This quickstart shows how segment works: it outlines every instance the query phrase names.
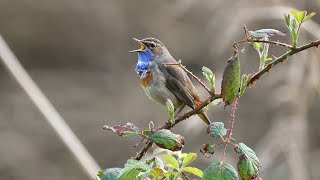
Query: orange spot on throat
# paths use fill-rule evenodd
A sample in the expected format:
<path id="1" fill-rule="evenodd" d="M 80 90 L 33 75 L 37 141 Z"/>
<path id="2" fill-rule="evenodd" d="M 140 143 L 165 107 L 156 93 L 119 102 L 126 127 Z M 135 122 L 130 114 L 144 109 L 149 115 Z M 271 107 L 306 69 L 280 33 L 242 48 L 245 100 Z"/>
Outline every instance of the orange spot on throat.
<path id="1" fill-rule="evenodd" d="M 153 73 L 152 72 L 148 72 L 147 76 L 145 78 L 141 78 L 140 81 L 141 85 L 145 87 L 150 86 L 151 82 L 152 84 L 153 78 Z"/>

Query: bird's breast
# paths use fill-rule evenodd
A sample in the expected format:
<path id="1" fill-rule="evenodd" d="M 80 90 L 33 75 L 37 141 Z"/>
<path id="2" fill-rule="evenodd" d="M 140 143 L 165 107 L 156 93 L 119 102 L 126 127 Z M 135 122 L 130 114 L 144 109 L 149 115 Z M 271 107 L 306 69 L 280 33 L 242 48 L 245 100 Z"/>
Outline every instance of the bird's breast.
<path id="1" fill-rule="evenodd" d="M 145 88 L 150 86 L 153 81 L 153 74 L 150 70 L 149 72 L 147 72 L 146 76 L 142 78 L 140 78 L 140 82 L 143 87 L 145 87 Z"/>

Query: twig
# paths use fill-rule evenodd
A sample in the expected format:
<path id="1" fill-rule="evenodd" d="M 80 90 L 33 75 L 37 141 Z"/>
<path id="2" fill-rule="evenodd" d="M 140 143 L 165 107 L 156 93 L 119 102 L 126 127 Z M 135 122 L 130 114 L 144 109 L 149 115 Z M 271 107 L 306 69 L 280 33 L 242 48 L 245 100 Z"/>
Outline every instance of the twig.
<path id="1" fill-rule="evenodd" d="M 200 105 L 190 111 L 186 113 L 181 116 L 176 117 L 174 123 L 170 124 L 172 123 L 167 122 L 163 125 L 156 130 L 165 129 L 169 129 L 173 127 L 179 123 L 185 120 L 191 116 L 196 114 L 198 113 L 205 107 L 213 101 L 222 97 L 221 94 L 214 94 L 201 103 Z M 147 142 L 137 154 L 135 158 L 133 159 L 138 160 L 139 160 L 145 155 L 146 151 L 150 148 L 153 143 L 151 142 Z"/>
<path id="2" fill-rule="evenodd" d="M 320 40 L 316 40 L 318 41 L 313 41 L 305 45 L 298 47 L 299 48 L 289 50 L 289 51 L 271 62 L 262 69 L 253 75 L 249 81 L 248 82 L 247 86 L 251 85 L 252 84 L 264 74 L 267 72 L 276 65 L 281 62 L 287 59 L 287 58 L 304 50 L 313 47 L 318 47 L 320 44 Z"/>
<path id="3" fill-rule="evenodd" d="M 185 179 L 186 180 L 190 180 L 190 178 L 183 172 L 181 173 L 182 175 Z"/>
<path id="4" fill-rule="evenodd" d="M 198 106 L 190 111 L 186 113 L 181 116 L 176 117 L 174 123 L 170 124 L 168 122 L 164 125 L 157 129 L 169 129 L 176 125 L 177 124 L 185 120 L 193 115 L 198 114 L 202 109 L 208 105 L 213 101 L 217 99 L 222 98 L 221 94 L 215 94 L 211 96 L 204 101 Z"/>
<path id="5" fill-rule="evenodd" d="M 137 160 L 141 160 L 141 159 L 146 153 L 148 149 L 152 146 L 153 142 L 150 141 L 149 140 L 137 154 L 134 159 Z"/>
<path id="6" fill-rule="evenodd" d="M 250 42 L 257 42 L 270 44 L 277 45 L 285 47 L 289 49 L 294 49 L 293 46 L 292 46 L 288 44 L 276 41 L 269 41 L 269 40 L 255 39 L 249 38 L 245 41 Z"/>
<path id="7" fill-rule="evenodd" d="M 163 65 L 172 66 L 178 66 L 184 70 L 184 71 L 190 75 L 199 82 L 200 85 L 204 87 L 203 88 L 210 94 L 213 94 L 212 90 L 211 92 L 210 89 L 200 80 L 201 79 L 196 76 L 184 66 L 182 64 L 180 59 L 178 62 L 179 63 L 163 63 Z"/>
<path id="8" fill-rule="evenodd" d="M 226 141 L 222 157 L 222 162 L 224 162 L 226 153 L 227 146 L 230 142 L 230 141 L 232 138 L 234 126 L 235 118 L 236 116 L 235 115 L 237 108 L 238 103 L 238 99 L 237 99 L 233 102 L 232 109 L 232 113 L 230 115 L 229 128 L 229 132 L 228 137 Z"/>

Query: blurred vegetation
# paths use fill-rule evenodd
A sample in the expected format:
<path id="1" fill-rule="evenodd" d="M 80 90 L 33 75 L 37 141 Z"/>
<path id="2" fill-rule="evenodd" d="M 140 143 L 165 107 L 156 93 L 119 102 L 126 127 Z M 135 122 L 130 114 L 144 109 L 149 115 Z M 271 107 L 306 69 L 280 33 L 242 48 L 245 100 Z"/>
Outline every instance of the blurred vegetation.
<path id="1" fill-rule="evenodd" d="M 216 83 L 221 82 L 222 72 L 226 59 L 230 56 L 233 41 L 243 38 L 243 23 L 250 29 L 274 28 L 288 33 L 282 19 L 285 12 L 292 8 L 320 14 L 320 2 L 316 0 L 296 1 L 273 0 L 256 2 L 243 0 L 237 1 L 186 0 L 170 1 L 127 1 L 123 0 L 91 1 L 61 0 L 50 1 L 30 0 L 0 0 L 0 31 L 19 59 L 88 149 L 102 167 L 122 167 L 129 157 L 135 155 L 135 150 L 130 146 L 138 140 L 119 139 L 101 129 L 103 124 L 118 124 L 130 121 L 145 129 L 152 120 L 157 127 L 167 119 L 166 110 L 148 100 L 141 89 L 134 71 L 137 56 L 127 53 L 136 46 L 131 37 L 143 38 L 151 36 L 161 39 L 176 59 L 181 59 L 184 64 L 197 75 L 201 75 L 201 67 L 205 66 L 213 70 L 216 76 Z M 312 179 L 316 180 L 320 178 L 320 144 L 318 140 L 320 136 L 319 109 L 320 76 L 319 49 L 314 50 L 292 57 L 299 61 L 288 62 L 283 67 L 271 72 L 272 78 L 264 77 L 264 83 L 259 83 L 252 89 L 248 89 L 239 107 L 235 137 L 254 148 L 264 167 L 261 173 L 263 179 Z M 7 72 L 2 65 L 0 80 L 2 85 L 0 89 L 0 179 L 25 180 L 41 178 L 45 180 L 68 179 L 88 179 L 83 172 L 29 99 Z M 179 133 L 186 135 L 187 142 L 184 152 L 198 152 L 203 143 L 210 140 L 203 131 L 205 127 L 197 117 L 193 117 L 175 130 Z M 243 71 L 250 72 L 258 68 L 249 63 L 259 58 L 254 50 L 249 50 L 241 59 Z M 212 119 L 227 123 L 228 112 L 222 108 L 208 114 Z M 191 165 L 204 169 L 210 165 L 212 160 L 200 156 Z M 305 35 L 299 38 L 299 42 L 306 43 L 315 37 L 302 29 Z M 316 16 L 313 20 L 319 26 L 309 26 L 319 33 L 320 17 Z M 228 161 L 236 163 L 237 157 L 228 156 Z M 273 53 L 276 57 L 281 54 L 280 50 Z M 291 42 L 288 36 L 284 41 Z M 195 125 L 200 128 L 194 130 Z"/>

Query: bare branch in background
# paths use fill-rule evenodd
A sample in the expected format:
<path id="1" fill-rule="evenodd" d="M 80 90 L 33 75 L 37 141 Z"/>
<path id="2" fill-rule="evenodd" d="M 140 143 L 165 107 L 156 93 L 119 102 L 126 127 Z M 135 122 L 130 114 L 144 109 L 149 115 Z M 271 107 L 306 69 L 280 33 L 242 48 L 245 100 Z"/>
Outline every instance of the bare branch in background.
<path id="1" fill-rule="evenodd" d="M 101 169 L 94 159 L 80 141 L 70 128 L 62 117 L 56 110 L 48 99 L 36 84 L 15 56 L 6 43 L 0 35 L 0 56 L 3 63 L 19 84 L 24 90 L 35 105 L 43 115 L 49 124 L 54 130 L 60 139 L 64 144 L 67 147 L 86 173 L 90 178 L 95 177 L 98 171 Z"/>

